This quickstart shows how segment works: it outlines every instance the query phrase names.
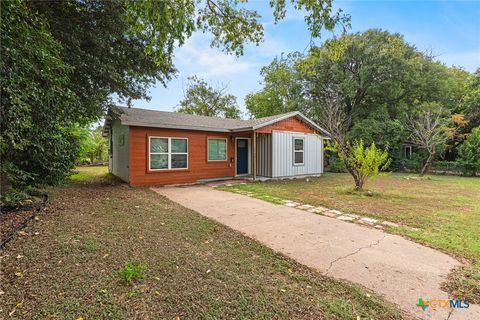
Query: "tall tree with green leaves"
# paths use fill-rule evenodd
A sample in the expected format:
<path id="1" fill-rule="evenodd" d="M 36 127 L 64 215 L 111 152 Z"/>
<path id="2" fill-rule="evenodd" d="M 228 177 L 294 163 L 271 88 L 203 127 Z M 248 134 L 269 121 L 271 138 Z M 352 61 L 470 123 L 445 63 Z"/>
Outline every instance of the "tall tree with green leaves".
<path id="1" fill-rule="evenodd" d="M 227 93 L 228 86 L 222 84 L 216 87 L 209 84 L 203 79 L 194 76 L 188 78 L 188 86 L 184 94 L 184 98 L 180 102 L 179 107 L 175 110 L 178 112 L 213 117 L 236 118 L 241 118 L 241 112 L 237 104 L 236 96 Z"/>
<path id="2" fill-rule="evenodd" d="M 459 154 L 458 161 L 463 168 L 464 172 L 469 175 L 474 176 L 480 171 L 480 126 L 473 129 L 467 137 L 466 141 L 459 147 Z"/>
<path id="3" fill-rule="evenodd" d="M 293 53 L 276 58 L 268 65 L 262 68 L 260 74 L 263 78 L 262 82 L 263 86 L 262 90 L 257 92 L 248 94 L 245 99 L 245 103 L 250 115 L 254 118 L 258 118 L 294 111 L 299 111 L 308 112 L 309 108 L 309 101 L 304 94 L 301 78 L 301 74 L 296 70 L 296 64 L 303 56 L 299 53 Z"/>
<path id="4" fill-rule="evenodd" d="M 41 183 L 54 183 L 60 181 L 64 175 L 74 164 L 77 148 L 71 129 L 79 114 L 76 107 L 74 94 L 68 88 L 69 77 L 73 69 L 65 63 L 61 57 L 62 47 L 52 36 L 48 30 L 46 22 L 29 11 L 22 1 L 14 0 L 12 1 L 1 1 L 1 33 L 0 86 L 1 94 L 0 123 L 1 193 L 2 197 L 9 193 L 21 197 L 25 196 L 24 191 L 30 186 L 35 186 Z M 10 199 L 16 200 L 13 195 Z"/>

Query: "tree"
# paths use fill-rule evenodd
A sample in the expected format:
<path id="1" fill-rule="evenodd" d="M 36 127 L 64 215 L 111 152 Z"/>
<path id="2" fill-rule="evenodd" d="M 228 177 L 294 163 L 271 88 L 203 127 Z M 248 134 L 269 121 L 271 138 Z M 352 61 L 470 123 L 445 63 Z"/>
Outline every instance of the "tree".
<path id="1" fill-rule="evenodd" d="M 173 0 L 158 1 L 154 0 L 144 0 L 140 1 L 126 1 L 128 21 L 132 24 L 132 32 L 136 34 L 141 33 L 147 45 L 147 52 L 153 55 L 158 64 L 167 64 L 172 65 L 171 56 L 176 45 L 181 46 L 196 31 L 213 34 L 211 45 L 222 49 L 227 52 L 242 56 L 245 43 L 250 42 L 258 45 L 263 40 L 263 26 L 259 21 L 260 16 L 257 11 L 249 9 L 247 5 L 234 0 L 227 0 L 215 1 L 211 0 L 201 1 L 188 1 L 184 3 Z M 336 26 L 340 26 L 344 32 L 349 26 L 351 18 L 340 9 L 334 12 L 333 7 L 333 0 L 324 0 L 320 2 L 315 0 L 290 0 L 295 10 L 306 12 L 304 18 L 313 39 L 320 37 L 323 29 L 332 30 Z M 273 0 L 268 3 L 273 10 L 274 22 L 276 23 L 284 18 L 286 13 L 286 0 Z"/>
<path id="2" fill-rule="evenodd" d="M 246 106 L 251 116 L 255 118 L 259 118 L 294 111 L 300 111 L 307 112 L 309 100 L 305 97 L 301 81 L 301 76 L 295 66 L 302 55 L 298 53 L 291 53 L 286 56 L 282 56 L 273 60 L 270 64 L 262 68 L 260 73 L 263 78 L 263 86 L 262 90 L 257 92 L 248 94 L 245 99 Z"/>
<path id="3" fill-rule="evenodd" d="M 388 155 L 388 148 L 383 151 L 377 148 L 373 141 L 370 147 L 365 148 L 362 140 L 349 141 L 347 135 L 348 129 L 351 125 L 352 116 L 346 113 L 345 108 L 342 104 L 342 100 L 335 91 L 324 92 L 322 103 L 318 107 L 324 116 L 319 119 L 320 125 L 328 132 L 332 142 L 332 150 L 337 153 L 345 168 L 352 177 L 354 181 L 356 190 L 361 190 L 365 182 L 368 178 L 377 176 L 379 171 L 387 169 L 391 161 Z"/>
<path id="4" fill-rule="evenodd" d="M 408 121 L 408 126 L 410 133 L 411 142 L 421 149 L 425 150 L 428 154 L 420 174 L 420 176 L 426 174 L 432 163 L 438 147 L 446 142 L 445 119 L 442 114 L 441 110 L 433 110 L 429 108 L 433 106 L 431 105 L 426 105 L 427 109 L 421 111 L 416 115 L 407 117 Z M 434 108 L 439 106 L 437 105 L 433 105 Z"/>
<path id="5" fill-rule="evenodd" d="M 184 113 L 215 117 L 234 118 L 240 118 L 241 114 L 237 104 L 236 97 L 226 93 L 227 87 L 226 85 L 221 85 L 217 87 L 214 87 L 210 85 L 204 80 L 195 76 L 188 78 L 189 83 L 183 99 L 176 111 Z"/>
<path id="6" fill-rule="evenodd" d="M 343 147 L 341 149 L 337 143 L 334 144 L 334 149 L 337 153 L 342 161 L 352 174 L 355 182 L 355 190 L 362 190 L 365 182 L 369 179 L 374 179 L 379 175 L 379 171 L 387 169 L 391 161 L 389 158 L 388 151 L 377 148 L 373 142 L 369 147 L 365 147 L 362 140 L 356 140 L 352 145 L 348 142 L 347 148 Z M 346 153 L 345 150 L 349 150 Z"/>
<path id="7" fill-rule="evenodd" d="M 45 21 L 30 12 L 20 0 L 15 1 L 1 1 L 1 51 L 0 68 L 1 72 L 0 83 L 1 97 L 0 120 L 1 129 L 0 144 L 1 172 L 1 193 L 2 197 L 11 192 L 25 197 L 24 191 L 30 186 L 37 186 L 41 184 L 55 183 L 61 181 L 64 175 L 74 164 L 77 148 L 71 129 L 76 118 L 75 109 L 75 98 L 67 86 L 72 70 L 61 58 L 62 46 L 50 35 Z"/>
<path id="8" fill-rule="evenodd" d="M 474 128 L 480 125 L 480 68 L 467 80 L 469 80 L 466 86 L 466 91 L 462 99 L 458 112 L 464 115 L 468 124 L 465 128 L 464 132 L 470 132 Z"/>
<path id="9" fill-rule="evenodd" d="M 81 163 L 88 162 L 92 164 L 100 162 L 103 162 L 107 160 L 107 140 L 102 136 L 103 126 L 99 126 L 95 129 L 80 127 L 76 128 L 75 134 L 79 142 L 79 152 L 77 160 L 77 163 Z"/>
<path id="10" fill-rule="evenodd" d="M 480 127 L 475 127 L 472 131 L 467 137 L 466 141 L 459 147 L 459 154 L 458 161 L 464 169 L 465 173 L 475 176 L 477 172 L 480 172 Z"/>

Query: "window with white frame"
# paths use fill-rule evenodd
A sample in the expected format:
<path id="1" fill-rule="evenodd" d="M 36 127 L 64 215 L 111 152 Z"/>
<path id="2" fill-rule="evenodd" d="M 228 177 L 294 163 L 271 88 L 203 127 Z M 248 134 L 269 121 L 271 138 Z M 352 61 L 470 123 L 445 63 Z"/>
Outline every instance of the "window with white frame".
<path id="1" fill-rule="evenodd" d="M 293 157 L 294 165 L 303 165 L 304 163 L 304 138 L 294 138 L 293 141 Z"/>
<path id="2" fill-rule="evenodd" d="M 153 137 L 149 137 L 149 170 L 154 170 L 186 169 L 188 168 L 188 138 Z"/>
<path id="3" fill-rule="evenodd" d="M 207 145 L 208 162 L 209 161 L 226 161 L 227 159 L 227 139 L 225 138 L 208 138 Z"/>

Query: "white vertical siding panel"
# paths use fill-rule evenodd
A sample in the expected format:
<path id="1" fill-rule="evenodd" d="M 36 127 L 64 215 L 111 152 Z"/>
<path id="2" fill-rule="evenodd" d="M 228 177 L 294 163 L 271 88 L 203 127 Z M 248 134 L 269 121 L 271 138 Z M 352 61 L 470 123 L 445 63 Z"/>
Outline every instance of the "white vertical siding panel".
<path id="1" fill-rule="evenodd" d="M 121 125 L 119 120 L 115 120 L 112 125 L 113 140 L 112 165 L 112 173 L 116 176 L 127 182 L 129 181 L 129 126 Z M 124 135 L 123 136 L 124 141 L 123 145 L 120 145 L 120 136 Z"/>
<path id="2" fill-rule="evenodd" d="M 303 175 L 321 174 L 323 165 L 322 152 L 323 147 L 321 138 L 314 134 L 308 134 L 288 132 L 278 131 L 273 131 L 272 136 L 272 177 L 283 177 Z M 304 137 L 304 165 L 293 165 L 293 137 Z"/>

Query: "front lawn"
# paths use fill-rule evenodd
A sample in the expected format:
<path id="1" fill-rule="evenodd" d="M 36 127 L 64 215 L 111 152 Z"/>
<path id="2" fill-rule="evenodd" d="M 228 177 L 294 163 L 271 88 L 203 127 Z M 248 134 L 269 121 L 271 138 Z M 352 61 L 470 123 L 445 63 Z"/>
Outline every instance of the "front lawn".
<path id="1" fill-rule="evenodd" d="M 280 199 L 288 199 L 307 204 L 337 209 L 347 213 L 352 213 L 397 223 L 414 228 L 390 228 L 389 231 L 406 236 L 414 240 L 442 250 L 458 257 L 466 258 L 472 262 L 471 266 L 453 274 L 446 286 L 455 296 L 467 296 L 471 301 L 480 302 L 480 178 L 448 176 L 431 176 L 421 179 L 413 175 L 395 174 L 380 177 L 366 186 L 371 192 L 353 192 L 353 181 L 350 174 L 328 173 L 321 177 L 305 179 L 258 182 L 222 187 L 223 190 L 238 192 L 249 192 L 255 197 L 276 202 Z"/>
<path id="2" fill-rule="evenodd" d="M 403 313 L 368 290 L 326 277 L 287 258 L 234 231 L 170 201 L 147 188 L 133 188 L 102 177 L 101 169 L 81 168 L 69 185 L 51 189 L 51 206 L 1 252 L 0 318 L 27 319 L 175 319 L 264 319 L 268 318 L 301 319 L 397 319 L 405 317 Z"/>

